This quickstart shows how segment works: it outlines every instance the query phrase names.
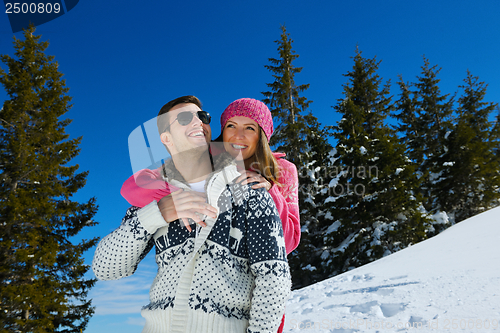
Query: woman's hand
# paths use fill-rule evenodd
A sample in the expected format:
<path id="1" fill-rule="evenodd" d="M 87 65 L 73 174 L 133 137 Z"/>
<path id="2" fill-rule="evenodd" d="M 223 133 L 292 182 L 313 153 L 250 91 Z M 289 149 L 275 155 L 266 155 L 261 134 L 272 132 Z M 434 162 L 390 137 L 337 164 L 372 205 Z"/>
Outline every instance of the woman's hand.
<path id="1" fill-rule="evenodd" d="M 207 224 L 201 220 L 200 216 L 205 215 L 213 218 L 217 218 L 217 209 L 206 203 L 206 194 L 193 191 L 184 191 L 180 189 L 163 198 L 158 202 L 158 206 L 162 215 L 167 223 L 180 219 L 190 233 L 192 229 L 189 224 L 188 219 L 190 218 L 203 227 Z"/>
<path id="2" fill-rule="evenodd" d="M 257 182 L 257 183 L 252 186 L 253 189 L 264 188 L 268 191 L 271 189 L 272 185 L 267 179 L 260 174 L 254 171 L 246 170 L 244 170 L 241 176 L 236 179 L 236 182 L 241 182 L 241 185 L 245 185 L 250 183 Z"/>

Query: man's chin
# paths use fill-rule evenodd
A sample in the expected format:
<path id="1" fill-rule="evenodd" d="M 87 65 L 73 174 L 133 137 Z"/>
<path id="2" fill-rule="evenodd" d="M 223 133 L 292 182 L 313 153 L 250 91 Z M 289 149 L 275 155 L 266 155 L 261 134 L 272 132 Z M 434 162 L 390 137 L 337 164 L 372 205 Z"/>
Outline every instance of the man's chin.
<path id="1" fill-rule="evenodd" d="M 173 154 L 177 155 L 181 155 L 180 156 L 184 155 L 188 156 L 189 155 L 199 155 L 203 153 L 208 152 L 208 144 L 204 141 L 193 144 L 189 146 L 191 147 L 186 147 L 181 151 L 176 152 Z"/>
<path id="2" fill-rule="evenodd" d="M 204 144 L 206 145 L 209 142 L 205 136 L 198 136 L 196 137 L 188 137 L 188 139 L 191 143 L 195 145 Z"/>
<path id="3" fill-rule="evenodd" d="M 193 148 L 201 146 L 207 146 L 209 143 L 209 141 L 207 141 L 206 137 L 187 137 L 188 145 L 189 146 L 193 147 Z"/>

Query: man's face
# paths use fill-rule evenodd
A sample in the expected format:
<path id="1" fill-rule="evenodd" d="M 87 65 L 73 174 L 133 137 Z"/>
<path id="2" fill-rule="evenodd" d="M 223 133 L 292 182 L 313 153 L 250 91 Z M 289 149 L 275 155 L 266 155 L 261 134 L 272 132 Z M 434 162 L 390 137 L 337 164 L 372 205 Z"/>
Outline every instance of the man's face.
<path id="1" fill-rule="evenodd" d="M 169 129 L 161 134 L 161 139 L 164 144 L 166 144 L 172 155 L 178 153 L 199 147 L 205 147 L 208 149 L 207 143 L 211 141 L 211 128 L 209 124 L 203 124 L 201 120 L 197 117 L 196 112 L 201 110 L 197 105 L 190 103 L 183 103 L 175 106 L 167 113 L 168 117 Z M 178 115 L 183 112 L 189 112 L 193 114 L 191 122 L 185 126 L 181 125 L 177 119 Z"/>

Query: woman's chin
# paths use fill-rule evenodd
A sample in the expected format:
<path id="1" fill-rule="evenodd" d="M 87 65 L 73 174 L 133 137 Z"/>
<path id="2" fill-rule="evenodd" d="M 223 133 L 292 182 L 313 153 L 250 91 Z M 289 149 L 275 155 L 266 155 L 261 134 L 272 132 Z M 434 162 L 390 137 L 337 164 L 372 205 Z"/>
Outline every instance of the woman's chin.
<path id="1" fill-rule="evenodd" d="M 241 150 L 237 150 L 230 148 L 226 148 L 226 151 L 232 156 L 234 160 L 239 162 L 243 162 L 248 158 L 247 153 Z"/>
<path id="2" fill-rule="evenodd" d="M 233 153 L 229 154 L 235 159 L 233 160 L 240 161 L 244 161 L 243 154 L 242 156 L 241 152 L 237 154 Z"/>

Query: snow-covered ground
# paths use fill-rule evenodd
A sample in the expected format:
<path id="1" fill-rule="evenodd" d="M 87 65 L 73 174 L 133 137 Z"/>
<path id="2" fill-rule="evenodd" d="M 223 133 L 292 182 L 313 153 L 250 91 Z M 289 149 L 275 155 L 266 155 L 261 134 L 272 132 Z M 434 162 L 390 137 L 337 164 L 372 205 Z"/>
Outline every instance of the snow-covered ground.
<path id="1" fill-rule="evenodd" d="M 500 332 L 500 207 L 463 221 L 434 237 L 372 263 L 321 282 L 293 292 L 287 305 L 286 314 L 285 332 L 302 332 L 306 333 L 325 332 L 399 332 L 403 331 L 422 332 Z"/>

